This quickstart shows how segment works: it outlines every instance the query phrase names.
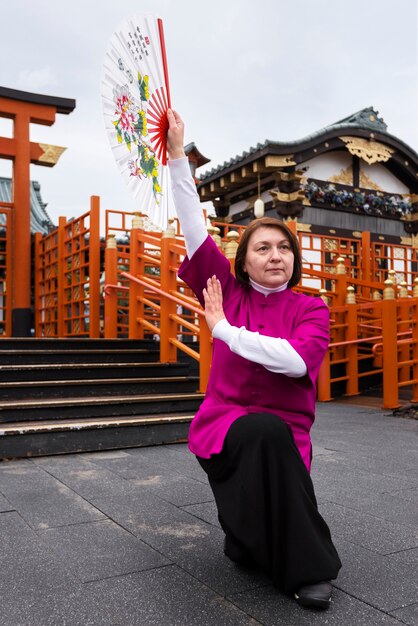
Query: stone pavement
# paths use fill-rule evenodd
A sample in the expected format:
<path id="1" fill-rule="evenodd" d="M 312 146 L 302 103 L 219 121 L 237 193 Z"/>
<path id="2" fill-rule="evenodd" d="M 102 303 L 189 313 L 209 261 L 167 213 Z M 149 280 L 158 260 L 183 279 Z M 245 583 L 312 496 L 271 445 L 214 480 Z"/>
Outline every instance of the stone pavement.
<path id="1" fill-rule="evenodd" d="M 382 411 L 343 403 L 318 404 L 317 421 L 313 430 L 314 452 L 313 477 L 320 509 L 331 529 L 344 566 L 335 584 L 334 603 L 327 613 L 303 609 L 274 589 L 265 577 L 231 563 L 222 553 L 223 534 L 218 525 L 213 499 L 202 470 L 185 445 L 176 445 L 0 462 L 0 626 L 247 626 L 260 624 L 271 626 L 337 626 L 418 625 L 418 421 L 398 418 Z"/>

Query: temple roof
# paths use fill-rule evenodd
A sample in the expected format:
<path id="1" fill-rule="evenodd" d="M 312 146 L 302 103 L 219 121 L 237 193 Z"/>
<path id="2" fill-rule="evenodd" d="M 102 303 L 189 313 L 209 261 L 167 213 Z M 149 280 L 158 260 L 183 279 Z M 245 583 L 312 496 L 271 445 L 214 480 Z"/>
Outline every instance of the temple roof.
<path id="1" fill-rule="evenodd" d="M 42 200 L 40 192 L 40 184 L 36 181 L 31 181 L 30 186 L 31 218 L 31 233 L 39 232 L 45 234 L 55 227 L 46 210 L 46 205 Z M 9 178 L 0 177 L 0 202 L 4 202 L 8 203 L 12 202 L 11 186 L 13 181 Z"/>
<path id="2" fill-rule="evenodd" d="M 195 157 L 196 165 L 197 169 L 211 161 L 201 153 L 196 146 L 194 142 L 191 142 L 184 147 L 185 154 L 189 157 L 191 155 Z"/>
<path id="3" fill-rule="evenodd" d="M 397 147 L 403 153 L 413 158 L 414 162 L 418 163 L 418 154 L 409 146 L 401 140 L 387 132 L 387 126 L 383 119 L 378 117 L 379 112 L 372 107 L 367 107 L 323 128 L 301 139 L 285 142 L 266 140 L 262 143 L 258 143 L 255 147 L 251 147 L 246 151 L 200 175 L 200 184 L 204 184 L 228 171 L 228 172 L 257 158 L 261 153 L 284 154 L 288 152 L 299 152 L 329 138 L 336 137 L 342 133 L 383 140 L 390 145 Z"/>
<path id="4" fill-rule="evenodd" d="M 61 114 L 68 114 L 72 112 L 76 105 L 76 101 L 73 99 L 64 98 L 29 92 L 4 87 L 0 87 L 0 97 L 43 105 L 56 107 L 57 112 Z"/>

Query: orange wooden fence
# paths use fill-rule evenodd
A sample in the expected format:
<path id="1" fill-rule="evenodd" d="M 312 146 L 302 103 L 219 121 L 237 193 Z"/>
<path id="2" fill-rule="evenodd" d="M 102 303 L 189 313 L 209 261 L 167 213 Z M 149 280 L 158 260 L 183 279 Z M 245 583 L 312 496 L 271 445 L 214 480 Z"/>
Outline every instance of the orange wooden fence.
<path id="1" fill-rule="evenodd" d="M 100 336 L 100 241 L 99 218 L 100 211 L 99 198 L 92 196 L 90 211 L 68 222 L 63 217 L 59 218 L 58 228 L 48 235 L 42 236 L 38 233 L 35 237 L 35 275 L 34 286 L 35 336 L 40 337 L 87 337 L 94 338 Z"/>
<path id="2" fill-rule="evenodd" d="M 386 272 L 386 283 L 361 280 L 362 268 L 371 266 L 360 260 L 356 266 L 347 264 L 344 257 L 334 255 L 334 265 L 326 264 L 327 271 L 306 264 L 303 276 L 325 286 L 318 290 L 312 287 L 298 287 L 303 291 L 323 298 L 330 305 L 331 319 L 331 343 L 321 370 L 318 386 L 318 400 L 331 401 L 336 384 L 344 395 L 355 395 L 359 393 L 363 379 L 384 383 L 384 408 L 393 408 L 399 405 L 399 389 L 404 386 L 411 386 L 413 399 L 417 394 L 418 378 L 416 374 L 418 359 L 416 344 L 412 338 L 415 332 L 415 317 L 418 300 L 418 277 L 408 289 L 404 280 L 400 288 L 394 289 L 397 273 L 393 268 Z M 120 273 L 129 282 L 129 337 L 136 338 L 151 335 L 160 339 L 160 359 L 165 362 L 175 361 L 178 357 L 177 351 L 181 350 L 198 360 L 201 371 L 200 390 L 204 392 L 210 366 L 210 336 L 200 306 L 176 274 L 185 253 L 183 241 L 173 228 L 162 234 L 146 233 L 140 227 L 131 231 L 130 271 Z M 233 265 L 239 234 L 230 230 L 222 239 L 215 230 L 211 231 L 214 239 Z M 117 277 L 115 255 L 110 263 L 113 278 Z M 113 282 L 107 290 L 110 295 L 122 287 Z M 151 263 L 156 269 L 154 276 L 146 273 Z M 342 243 L 335 251 L 341 255 Z M 112 250 L 107 250 L 107 259 L 111 258 Z M 395 304 L 386 304 L 392 299 Z"/>
<path id="3" fill-rule="evenodd" d="M 151 336 L 159 339 L 161 362 L 175 362 L 178 358 L 178 349 L 199 362 L 200 382 L 200 390 L 204 392 L 208 380 L 211 358 L 211 337 L 204 318 L 203 310 L 195 299 L 191 297 L 189 289 L 177 276 L 178 267 L 186 254 L 183 241 L 176 234 L 175 229 L 169 229 L 164 233 L 148 233 L 139 228 L 133 228 L 131 232 L 130 259 L 129 263 L 130 271 L 121 273 L 122 278 L 129 280 L 129 337 L 133 339 Z M 117 294 L 121 289 L 121 285 L 107 280 L 107 277 L 115 279 L 117 275 L 117 257 L 110 247 L 106 247 L 106 267 L 110 273 L 106 275 L 105 300 L 109 316 L 105 318 L 113 325 L 111 332 L 115 332 Z"/>
<path id="4" fill-rule="evenodd" d="M 211 338 L 200 306 L 189 289 L 177 276 L 178 268 L 185 255 L 184 243 L 177 220 L 163 233 L 146 230 L 139 214 L 111 211 L 106 213 L 106 245 L 104 267 L 106 287 L 103 300 L 100 293 L 100 274 L 99 198 L 92 197 L 90 211 L 71 221 L 60 218 L 58 228 L 46 236 L 35 235 L 34 287 L 35 333 L 37 337 L 100 337 L 104 337 L 157 338 L 160 344 L 160 358 L 164 363 L 178 360 L 178 351 L 182 351 L 198 361 L 200 370 L 200 392 L 205 390 L 210 368 Z M 289 222 L 290 228 L 297 233 L 304 261 L 302 282 L 298 289 L 324 300 L 329 305 L 331 314 L 331 343 L 321 370 L 318 385 L 318 399 L 329 401 L 335 392 L 354 395 L 360 392 L 364 379 L 383 383 L 383 406 L 390 409 L 399 406 L 400 391 L 405 387 L 410 388 L 410 399 L 418 402 L 418 266 L 417 249 L 412 246 L 370 241 L 369 232 L 354 238 L 322 236 L 298 230 L 296 222 Z M 0 336 L 11 336 L 11 205 L 1 203 L 0 208 Z M 214 222 L 208 230 L 233 267 L 240 234 L 246 228 Z"/>

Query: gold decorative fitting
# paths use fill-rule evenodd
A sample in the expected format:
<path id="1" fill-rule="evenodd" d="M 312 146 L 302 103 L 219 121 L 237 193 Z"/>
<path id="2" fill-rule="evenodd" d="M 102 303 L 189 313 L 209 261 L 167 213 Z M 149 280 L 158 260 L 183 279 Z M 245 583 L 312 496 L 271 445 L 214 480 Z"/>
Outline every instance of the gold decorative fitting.
<path id="1" fill-rule="evenodd" d="M 269 168 L 276 167 L 281 167 L 291 165 L 297 165 L 293 158 L 295 156 L 292 154 L 289 155 L 271 155 L 265 157 L 265 167 Z"/>
<path id="2" fill-rule="evenodd" d="M 398 293 L 399 297 L 404 298 L 408 297 L 407 281 L 403 281 L 398 285 L 399 289 Z"/>
<path id="3" fill-rule="evenodd" d="M 353 236 L 357 238 L 361 238 L 362 237 L 362 233 L 359 231 L 353 231 Z"/>
<path id="4" fill-rule="evenodd" d="M 274 201 L 285 202 L 291 202 L 302 199 L 301 195 L 305 193 L 301 190 L 295 191 L 291 193 L 284 193 L 273 189 L 269 191 L 269 192 Z"/>
<path id="5" fill-rule="evenodd" d="M 143 228 L 143 215 L 140 213 L 134 213 L 134 216 L 132 220 L 132 228 L 134 229 Z"/>
<path id="6" fill-rule="evenodd" d="M 329 178 L 329 182 L 341 183 L 350 186 L 354 185 L 353 184 L 353 171 L 352 166 L 350 166 L 345 169 L 341 169 L 340 173 Z"/>
<path id="7" fill-rule="evenodd" d="M 342 257 L 338 257 L 337 260 L 336 274 L 344 274 L 346 273 L 345 266 L 344 258 Z"/>
<path id="8" fill-rule="evenodd" d="M 390 300 L 395 299 L 395 292 L 393 288 L 393 284 L 392 280 L 388 279 L 383 283 L 385 284 L 385 288 L 383 292 L 383 299 L 386 300 Z"/>
<path id="9" fill-rule="evenodd" d="M 372 164 L 378 162 L 387 162 L 396 151 L 379 142 L 355 137 L 343 136 L 338 138 L 345 143 L 349 152 L 354 156 L 357 156 L 365 161 L 369 164 Z"/>
<path id="10" fill-rule="evenodd" d="M 236 253 L 238 246 L 239 233 L 235 230 L 231 230 L 226 234 L 227 242 L 224 249 L 225 257 L 229 259 L 235 259 Z"/>
<path id="11" fill-rule="evenodd" d="M 309 233 L 311 233 L 311 226 L 313 225 L 309 224 L 301 223 L 297 222 L 297 220 L 296 218 L 297 226 L 297 231 Z"/>
<path id="12" fill-rule="evenodd" d="M 347 287 L 346 304 L 355 304 L 356 302 L 355 289 L 353 286 L 349 286 Z"/>
<path id="13" fill-rule="evenodd" d="M 319 291 L 320 297 L 327 306 L 329 302 L 329 300 L 326 294 L 328 294 L 327 293 L 326 289 L 321 288 Z"/>
<path id="14" fill-rule="evenodd" d="M 106 246 L 107 249 L 115 249 L 117 248 L 117 244 L 115 235 L 113 234 L 109 234 L 107 239 Z"/>
<path id="15" fill-rule="evenodd" d="M 400 241 L 401 245 L 406 246 L 411 246 L 413 243 L 412 237 L 400 237 Z"/>
<path id="16" fill-rule="evenodd" d="M 39 143 L 39 147 L 43 150 L 43 154 L 39 157 L 39 161 L 51 165 L 55 165 L 58 161 L 63 152 L 66 150 L 66 147 L 54 146 L 54 145 Z"/>
<path id="17" fill-rule="evenodd" d="M 330 239 L 326 238 L 324 241 L 324 247 L 326 251 L 333 251 L 337 250 L 337 241 L 334 239 Z"/>
<path id="18" fill-rule="evenodd" d="M 163 231 L 162 236 L 162 238 L 175 238 L 176 231 L 175 233 L 174 219 L 169 219 L 168 222 L 167 228 Z"/>
<path id="19" fill-rule="evenodd" d="M 393 269 L 392 269 L 388 271 L 388 279 L 391 280 L 394 285 L 396 285 L 396 276 L 397 278 L 396 271 Z"/>
<path id="20" fill-rule="evenodd" d="M 353 173 L 352 166 L 350 166 L 345 169 L 342 169 L 338 175 L 333 176 L 328 179 L 330 183 L 331 182 L 343 184 L 350 186 L 354 185 L 353 184 Z M 382 191 L 381 187 L 373 181 L 362 171 L 360 171 L 360 187 L 368 189 L 373 189 L 377 191 Z"/>

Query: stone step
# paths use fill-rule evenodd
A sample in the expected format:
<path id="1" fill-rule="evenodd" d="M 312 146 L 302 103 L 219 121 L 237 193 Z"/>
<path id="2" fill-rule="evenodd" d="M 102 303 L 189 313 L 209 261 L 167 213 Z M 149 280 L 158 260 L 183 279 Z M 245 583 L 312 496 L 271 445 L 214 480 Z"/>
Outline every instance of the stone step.
<path id="1" fill-rule="evenodd" d="M 79 419 L 98 417 L 116 417 L 120 415 L 126 415 L 137 416 L 149 414 L 176 413 L 184 411 L 195 412 L 203 399 L 203 394 L 197 393 L 177 393 L 175 394 L 157 394 L 125 395 L 106 397 L 98 397 L 51 399 L 0 400 L 0 423 L 22 422 L 44 420 Z"/>
<path id="2" fill-rule="evenodd" d="M 66 362 L 46 364 L 1 365 L 0 370 L 0 382 L 37 381 L 54 380 L 58 381 L 71 379 L 71 380 L 111 378 L 134 378 L 139 376 L 144 377 L 174 376 L 187 375 L 191 367 L 186 363 L 130 362 L 123 362 L 119 361 L 112 363 L 70 363 Z"/>
<path id="3" fill-rule="evenodd" d="M 115 362 L 122 360 L 126 362 L 134 362 L 138 361 L 149 362 L 156 362 L 159 358 L 159 349 L 139 349 L 135 348 L 123 349 L 116 348 L 111 350 L 95 349 L 80 349 L 68 348 L 66 349 L 28 349 L 18 350 L 8 349 L 0 350 L 0 366 L 4 365 L 35 364 L 53 364 L 65 362 L 72 363 L 92 363 Z"/>
<path id="4" fill-rule="evenodd" d="M 50 338 L 46 337 L 38 338 L 17 337 L 13 338 L 0 338 L 0 342 L 1 350 L 44 350 L 59 349 L 63 350 L 70 349 L 101 349 L 105 350 L 130 349 L 154 349 L 159 346 L 158 341 L 151 339 L 130 339 L 126 338 L 122 339 L 87 338 L 83 337 L 69 338 Z"/>
<path id="5" fill-rule="evenodd" d="M 187 441 L 189 426 L 194 414 L 188 413 L 173 413 L 169 415 L 122 416 L 103 418 L 77 419 L 68 419 L 57 422 L 49 420 L 21 422 L 0 426 L 0 458 L 5 459 L 105 450 L 183 442 Z"/>
<path id="6" fill-rule="evenodd" d="M 143 377 L 111 378 L 93 379 L 87 378 L 79 379 L 0 382 L 0 402 L 4 399 L 66 398 L 70 397 L 109 396 L 172 393 L 177 392 L 194 392 L 198 389 L 199 383 L 198 377 L 180 376 L 173 376 L 151 377 Z"/>

